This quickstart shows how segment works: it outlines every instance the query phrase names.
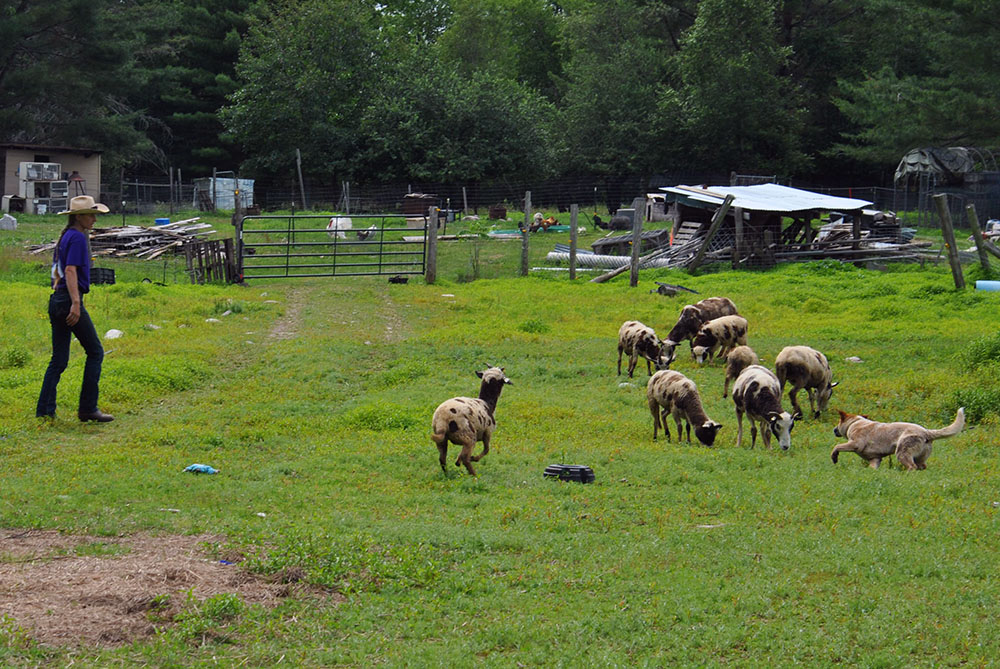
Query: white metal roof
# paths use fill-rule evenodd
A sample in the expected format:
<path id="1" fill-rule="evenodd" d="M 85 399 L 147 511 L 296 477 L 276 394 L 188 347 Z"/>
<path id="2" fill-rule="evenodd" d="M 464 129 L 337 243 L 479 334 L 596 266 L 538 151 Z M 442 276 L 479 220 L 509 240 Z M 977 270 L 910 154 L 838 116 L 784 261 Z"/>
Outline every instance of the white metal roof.
<path id="1" fill-rule="evenodd" d="M 672 187 L 664 187 L 659 190 L 693 200 L 713 205 L 721 205 L 726 196 L 731 193 L 734 197 L 731 207 L 747 210 L 789 213 L 813 210 L 838 210 L 845 211 L 861 209 L 874 203 L 864 200 L 831 196 L 775 184 L 761 184 L 749 186 L 692 186 L 680 185 Z"/>

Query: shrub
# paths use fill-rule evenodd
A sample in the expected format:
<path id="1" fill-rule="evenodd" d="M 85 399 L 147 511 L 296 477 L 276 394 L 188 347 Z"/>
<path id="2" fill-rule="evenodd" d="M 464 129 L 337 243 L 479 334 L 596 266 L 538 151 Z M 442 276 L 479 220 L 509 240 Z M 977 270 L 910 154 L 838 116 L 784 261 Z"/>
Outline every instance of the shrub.
<path id="1" fill-rule="evenodd" d="M 970 370 L 991 363 L 1000 362 L 1000 332 L 994 334 L 981 337 L 969 344 L 961 354 L 962 361 L 965 367 Z"/>
<path id="2" fill-rule="evenodd" d="M 967 418 L 971 422 L 979 422 L 988 415 L 1000 416 L 1000 389 L 994 388 L 969 388 L 957 390 L 953 394 L 951 406 L 965 406 Z"/>
<path id="3" fill-rule="evenodd" d="M 0 369 L 24 368 L 31 362 L 31 354 L 25 347 L 18 345 L 12 345 L 5 348 L 0 354 Z"/>
<path id="4" fill-rule="evenodd" d="M 528 333 L 539 334 L 543 334 L 550 331 L 550 326 L 546 323 L 538 319 L 532 319 L 522 323 L 518 326 L 518 330 Z"/>

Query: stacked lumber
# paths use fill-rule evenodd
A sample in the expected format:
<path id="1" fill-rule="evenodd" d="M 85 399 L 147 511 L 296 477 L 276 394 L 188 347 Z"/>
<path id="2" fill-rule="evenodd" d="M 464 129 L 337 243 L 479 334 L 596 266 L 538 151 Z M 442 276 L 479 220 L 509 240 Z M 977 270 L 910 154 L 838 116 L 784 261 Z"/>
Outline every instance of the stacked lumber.
<path id="1" fill-rule="evenodd" d="M 200 222 L 200 216 L 163 225 L 147 227 L 135 225 L 129 225 L 110 228 L 93 228 L 90 239 L 92 255 L 96 257 L 132 257 L 152 260 L 168 252 L 180 252 L 186 244 L 203 241 L 215 232 L 211 224 Z M 29 247 L 29 253 L 36 254 L 53 250 L 57 242 L 50 243 Z"/>

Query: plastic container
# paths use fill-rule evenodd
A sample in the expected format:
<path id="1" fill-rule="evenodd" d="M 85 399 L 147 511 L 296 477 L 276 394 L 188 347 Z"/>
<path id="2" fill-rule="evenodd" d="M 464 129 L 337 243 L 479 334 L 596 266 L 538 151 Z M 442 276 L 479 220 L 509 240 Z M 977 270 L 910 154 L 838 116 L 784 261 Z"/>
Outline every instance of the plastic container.
<path id="1" fill-rule="evenodd" d="M 155 222 L 155 225 L 159 226 L 163 225 L 167 225 L 171 222 L 169 218 L 156 218 L 154 222 Z"/>
<path id="2" fill-rule="evenodd" d="M 1000 281 L 994 280 L 977 280 L 975 286 L 976 290 L 991 291 L 1000 291 Z"/>
<path id="3" fill-rule="evenodd" d="M 554 464 L 546 467 L 543 474 L 546 478 L 557 478 L 563 481 L 573 481 L 583 483 L 589 483 L 595 481 L 595 476 L 593 471 L 589 466 L 577 465 Z"/>
<path id="4" fill-rule="evenodd" d="M 115 284 L 115 269 L 91 267 L 90 274 L 91 284 L 95 285 L 104 284 L 112 285 Z"/>

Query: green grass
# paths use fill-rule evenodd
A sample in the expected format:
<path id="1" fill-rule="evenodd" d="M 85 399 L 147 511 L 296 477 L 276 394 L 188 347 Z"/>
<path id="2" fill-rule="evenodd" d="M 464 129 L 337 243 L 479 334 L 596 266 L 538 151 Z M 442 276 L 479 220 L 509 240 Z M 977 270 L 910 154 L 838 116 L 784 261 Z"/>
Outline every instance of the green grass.
<path id="1" fill-rule="evenodd" d="M 346 601 L 302 594 L 269 611 L 227 595 L 186 603 L 182 614 L 153 638 L 115 650 L 38 648 L 15 622 L 0 620 L 0 664 L 184 665 L 313 666 L 652 666 L 787 665 L 891 667 L 992 664 L 1000 653 L 992 622 L 1000 612 L 996 552 L 1000 440 L 997 293 L 954 291 L 947 266 L 893 266 L 885 273 L 825 262 L 754 272 L 644 272 L 635 290 L 623 276 L 601 286 L 553 272 L 514 279 L 521 245 L 490 240 L 480 250 L 484 279 L 465 283 L 471 248 L 463 242 L 442 244 L 439 284 L 392 285 L 376 278 L 258 282 L 245 286 L 148 285 L 129 280 L 95 289 L 87 304 L 99 329 L 120 328 L 126 336 L 107 342 L 101 408 L 117 415 L 110 425 L 79 424 L 72 415 L 83 362 L 77 345 L 60 386 L 59 419 L 38 425 L 32 411 L 48 356 L 45 283 L 19 273 L 2 281 L 0 368 L 0 528 L 50 528 L 88 534 L 220 532 L 261 575 L 301 569 L 308 584 L 340 592 Z M 675 367 L 698 383 L 709 416 L 724 424 L 714 449 L 653 439 L 641 364 L 633 380 L 615 376 L 616 336 L 622 320 L 637 318 L 665 334 L 685 301 L 648 293 L 653 278 L 732 298 L 750 322 L 749 343 L 769 366 L 783 345 L 807 344 L 827 353 L 839 383 L 828 415 L 796 424 L 790 452 L 735 449 L 735 411 L 721 396 L 723 366 L 695 367 L 684 346 Z M 854 455 L 830 463 L 834 407 L 884 420 L 911 420 L 937 428 L 951 422 L 959 401 L 969 402 L 970 426 L 962 435 L 937 443 L 927 471 L 870 470 Z M 473 479 L 454 467 L 443 476 L 429 435 L 432 410 L 446 398 L 477 393 L 475 371 L 487 363 L 502 365 L 513 382 L 500 397 L 493 447 Z M 555 462 L 590 464 L 598 480 L 587 486 L 545 480 L 541 470 Z M 214 465 L 221 475 L 194 477 L 180 472 L 193 461 Z M 534 236 L 531 263 L 537 266 L 552 243 Z M 99 542 L 85 549 L 95 555 L 113 551 Z"/>

